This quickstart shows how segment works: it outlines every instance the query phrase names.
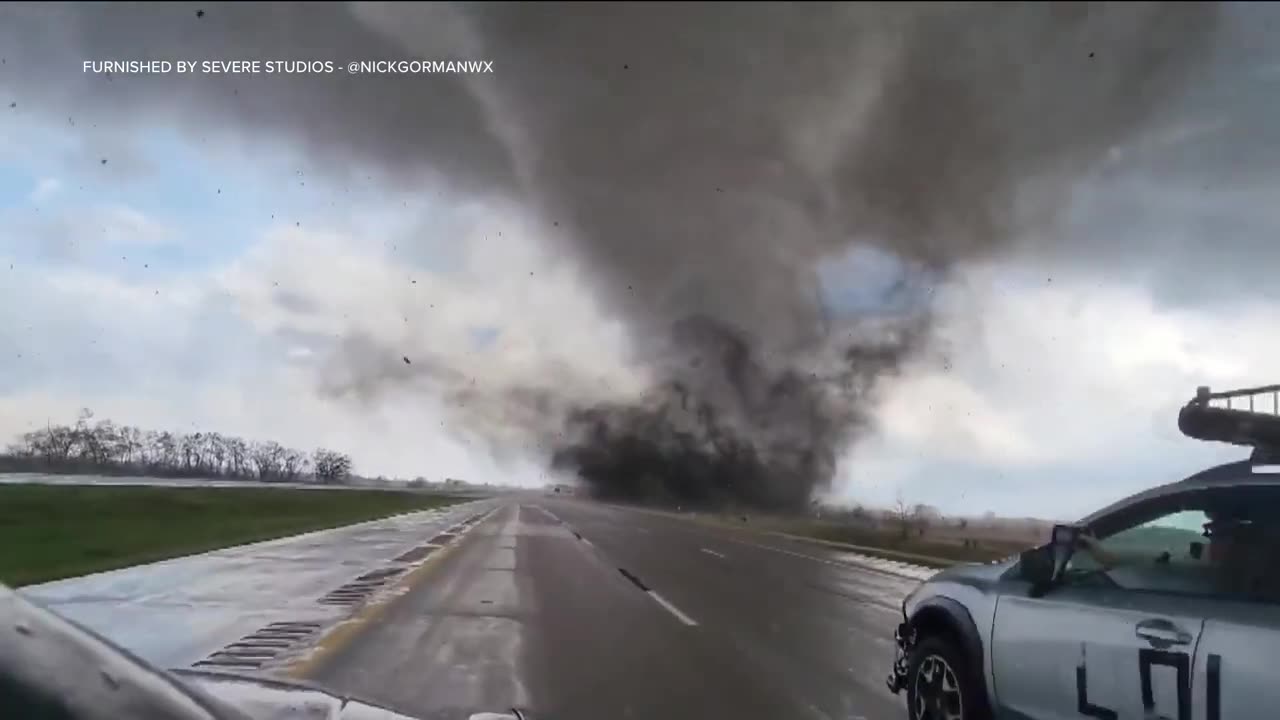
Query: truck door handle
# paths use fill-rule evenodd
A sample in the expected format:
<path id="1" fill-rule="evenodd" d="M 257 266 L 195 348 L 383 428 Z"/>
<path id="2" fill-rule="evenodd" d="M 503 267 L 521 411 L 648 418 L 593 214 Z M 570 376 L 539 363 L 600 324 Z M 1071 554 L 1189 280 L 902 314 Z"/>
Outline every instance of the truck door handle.
<path id="1" fill-rule="evenodd" d="M 1149 619 L 1138 623 L 1135 627 L 1135 635 L 1157 646 L 1180 645 L 1191 644 L 1192 636 L 1170 621 L 1163 619 Z"/>

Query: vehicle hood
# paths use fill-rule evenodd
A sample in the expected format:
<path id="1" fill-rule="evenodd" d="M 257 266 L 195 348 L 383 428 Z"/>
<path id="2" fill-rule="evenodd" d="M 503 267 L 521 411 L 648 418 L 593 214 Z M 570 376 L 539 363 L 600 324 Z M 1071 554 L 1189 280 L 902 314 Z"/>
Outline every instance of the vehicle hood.
<path id="1" fill-rule="evenodd" d="M 98 634 L 0 585 L 0 686 L 5 692 L 4 712 L 18 707 L 17 716 L 48 715 L 50 707 L 56 717 L 93 718 L 164 718 L 168 720 L 416 720 L 411 716 L 317 687 L 264 677 L 183 669 L 163 671 Z M 523 709 L 473 713 L 457 720 L 533 720 Z"/>
<path id="2" fill-rule="evenodd" d="M 956 565 L 945 569 L 930 577 L 926 582 L 937 582 L 942 581 L 966 584 L 989 584 L 998 581 L 1018 560 L 1017 555 L 1003 560 L 980 564 L 976 563 Z"/>
<path id="3" fill-rule="evenodd" d="M 260 676 L 248 676 L 231 673 L 177 669 L 172 671 L 188 688 L 208 695 L 255 720 L 417 720 L 414 716 L 404 715 L 383 707 L 301 683 L 273 679 Z M 532 716 L 522 711 L 513 710 L 501 712 L 478 712 L 458 720 L 533 720 Z"/>

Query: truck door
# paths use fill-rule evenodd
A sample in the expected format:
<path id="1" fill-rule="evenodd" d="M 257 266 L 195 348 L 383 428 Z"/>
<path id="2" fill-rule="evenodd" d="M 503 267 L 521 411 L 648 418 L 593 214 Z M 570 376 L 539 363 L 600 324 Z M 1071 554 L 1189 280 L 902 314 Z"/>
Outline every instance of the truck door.
<path id="1" fill-rule="evenodd" d="M 1207 520 L 1205 513 L 1192 508 L 1195 498 L 1172 494 L 1149 506 L 1126 511 L 1131 521 L 1112 523 L 1111 532 L 1098 543 L 1110 558 L 1105 567 L 1084 550 L 1077 551 L 1059 585 L 1039 599 L 1011 592 L 999 598 L 991 644 L 996 705 L 1013 717 L 1059 719 L 1088 717 L 1110 720 L 1125 718 L 1192 720 L 1193 660 L 1212 597 L 1206 574 L 1207 563 L 1191 554 L 1191 545 L 1203 540 L 1200 530 Z"/>
<path id="2" fill-rule="evenodd" d="M 1221 611 L 1206 621 L 1201 641 L 1196 652 L 1193 673 L 1193 719 L 1198 720 L 1246 720 L 1280 715 L 1280 606 L 1226 607 L 1227 603 L 1222 603 Z"/>
<path id="3" fill-rule="evenodd" d="M 1222 582 L 1213 600 L 1206 603 L 1206 623 L 1196 652 L 1193 673 L 1193 718 L 1200 720 L 1242 719 L 1280 716 L 1280 565 L 1280 524 L 1276 518 L 1258 517 L 1262 522 L 1239 524 L 1235 530 L 1239 536 L 1234 542 L 1222 569 Z M 1272 496 L 1270 505 L 1255 502 L 1254 507 L 1266 507 L 1259 515 L 1280 514 L 1280 496 Z"/>
<path id="4" fill-rule="evenodd" d="M 1014 717 L 1060 720 L 1137 718 L 1190 720 L 1192 656 L 1204 622 L 1192 601 L 1098 585 L 1057 588 L 1041 599 L 1004 595 L 998 602 L 992 645 L 992 669 L 999 708 Z"/>

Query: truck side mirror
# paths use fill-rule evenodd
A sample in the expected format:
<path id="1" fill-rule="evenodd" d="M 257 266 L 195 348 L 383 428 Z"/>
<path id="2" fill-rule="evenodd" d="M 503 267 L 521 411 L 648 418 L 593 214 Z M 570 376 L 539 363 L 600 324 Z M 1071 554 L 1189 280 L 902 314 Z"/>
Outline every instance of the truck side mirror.
<path id="1" fill-rule="evenodd" d="M 1022 579 L 1032 582 L 1033 594 L 1036 588 L 1047 588 L 1053 581 L 1055 568 L 1052 545 L 1045 545 L 1023 551 L 1019 560 Z M 1044 594 L 1040 592 L 1035 595 Z"/>
<path id="2" fill-rule="evenodd" d="M 1079 544 L 1080 538 L 1084 531 L 1080 526 L 1060 524 L 1053 526 L 1051 546 L 1053 550 L 1055 570 L 1054 575 L 1055 581 L 1061 576 Z"/>
<path id="3" fill-rule="evenodd" d="M 1061 577 L 1077 545 L 1083 529 L 1074 525 L 1054 525 L 1050 543 L 1023 552 L 1020 556 L 1021 576 L 1032 584 L 1031 597 L 1042 597 Z"/>

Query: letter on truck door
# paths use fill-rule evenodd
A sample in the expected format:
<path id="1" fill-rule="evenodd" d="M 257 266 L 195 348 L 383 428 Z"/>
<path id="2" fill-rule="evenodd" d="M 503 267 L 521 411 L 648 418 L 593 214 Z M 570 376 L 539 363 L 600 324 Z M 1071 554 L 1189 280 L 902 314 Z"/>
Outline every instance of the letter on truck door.
<path id="1" fill-rule="evenodd" d="M 1192 686 L 1192 718 L 1199 720 L 1228 720 L 1280 716 L 1280 605 L 1272 604 L 1221 601 L 1212 603 L 1212 615 L 1207 621 L 1195 655 Z"/>

